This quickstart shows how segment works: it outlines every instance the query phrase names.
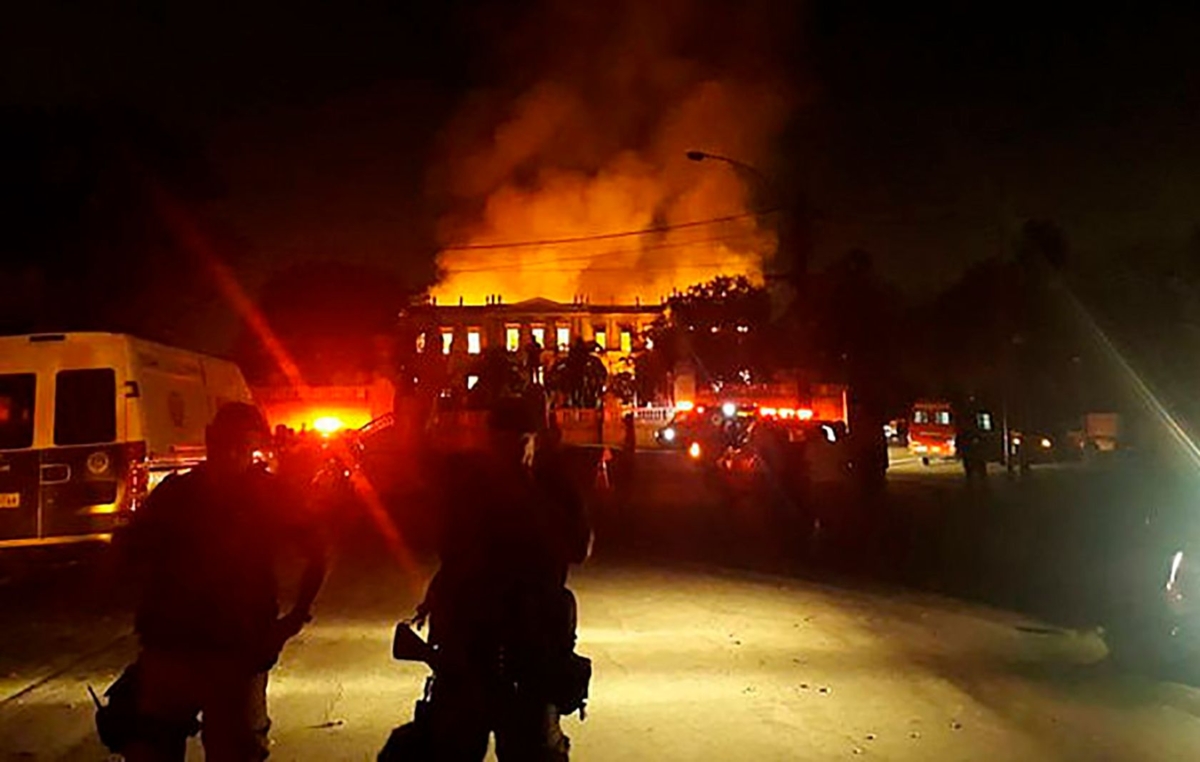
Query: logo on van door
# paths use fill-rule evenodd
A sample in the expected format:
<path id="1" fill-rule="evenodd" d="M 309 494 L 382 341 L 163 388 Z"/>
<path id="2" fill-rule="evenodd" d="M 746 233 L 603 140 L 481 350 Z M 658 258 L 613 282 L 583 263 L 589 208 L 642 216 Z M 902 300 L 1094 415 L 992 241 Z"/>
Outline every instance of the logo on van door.
<path id="1" fill-rule="evenodd" d="M 177 428 L 183 428 L 185 423 L 185 402 L 183 397 L 178 391 L 171 391 L 168 396 L 167 403 L 169 415 L 173 424 Z"/>

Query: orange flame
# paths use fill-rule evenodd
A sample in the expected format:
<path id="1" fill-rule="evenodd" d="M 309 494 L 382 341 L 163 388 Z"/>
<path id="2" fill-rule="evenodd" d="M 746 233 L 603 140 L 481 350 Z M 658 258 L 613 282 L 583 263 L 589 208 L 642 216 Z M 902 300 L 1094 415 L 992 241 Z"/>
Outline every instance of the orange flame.
<path id="1" fill-rule="evenodd" d="M 653 301 L 720 274 L 743 275 L 761 283 L 764 260 L 776 251 L 775 218 L 761 212 L 780 203 L 760 179 L 718 161 L 700 164 L 686 160 L 685 150 L 698 147 L 750 161 L 761 158 L 785 111 L 785 100 L 776 88 L 717 81 L 693 81 L 671 93 L 647 115 L 654 127 L 651 145 L 635 151 L 613 146 L 613 137 L 602 133 L 604 120 L 592 101 L 561 85 L 542 84 L 519 100 L 512 116 L 494 130 L 492 144 L 449 170 L 461 178 L 453 190 L 468 198 L 483 193 L 482 211 L 476 216 L 443 219 L 442 233 L 448 244 L 437 257 L 443 277 L 431 294 L 442 302 L 482 303 L 495 293 L 512 302 L 539 296 L 567 303 L 581 296 L 595 303 Z M 564 151 L 562 130 L 572 130 L 572 147 Z M 578 160 L 583 153 L 593 164 Z"/>

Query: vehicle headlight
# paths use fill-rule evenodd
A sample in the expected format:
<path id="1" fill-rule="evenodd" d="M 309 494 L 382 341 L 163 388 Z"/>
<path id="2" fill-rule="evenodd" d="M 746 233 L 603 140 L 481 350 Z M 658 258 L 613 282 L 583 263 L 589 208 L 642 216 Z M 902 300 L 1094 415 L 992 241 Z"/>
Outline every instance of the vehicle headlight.
<path id="1" fill-rule="evenodd" d="M 1186 573 L 1184 555 L 1180 549 L 1172 556 L 1169 574 L 1164 590 L 1168 605 L 1177 612 L 1185 606 L 1184 577 Z"/>
<path id="2" fill-rule="evenodd" d="M 673 427 L 668 427 L 663 429 L 661 433 L 663 440 L 670 442 L 674 441 L 676 437 L 676 432 Z"/>
<path id="3" fill-rule="evenodd" d="M 1172 592 L 1177 586 L 1179 578 L 1179 573 L 1182 566 L 1183 558 L 1183 551 L 1177 551 L 1172 557 L 1170 571 L 1166 586 L 1167 592 Z"/>

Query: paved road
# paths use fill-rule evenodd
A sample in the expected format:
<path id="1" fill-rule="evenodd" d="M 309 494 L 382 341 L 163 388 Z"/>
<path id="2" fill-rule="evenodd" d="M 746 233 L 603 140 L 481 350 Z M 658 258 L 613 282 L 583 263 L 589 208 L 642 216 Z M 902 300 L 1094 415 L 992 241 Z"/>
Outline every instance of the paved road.
<path id="1" fill-rule="evenodd" d="M 918 476 L 928 480 L 961 480 L 965 478 L 961 461 L 955 460 L 933 460 L 926 466 L 920 458 L 913 455 L 905 448 L 889 446 L 888 451 L 889 463 L 888 476 L 894 480 L 906 481 Z M 1033 468 L 1040 472 L 1078 469 L 1084 466 L 1081 461 L 1061 461 L 1063 462 L 1035 464 Z M 998 463 L 988 463 L 989 476 L 997 477 L 1007 475 L 1006 467 Z"/>
<path id="2" fill-rule="evenodd" d="M 746 573 L 601 563 L 574 576 L 582 608 L 581 649 L 596 661 L 593 697 L 587 722 L 567 722 L 579 759 L 646 760 L 737 759 L 844 759 L 859 756 L 903 760 L 962 759 L 1185 759 L 1200 745 L 1200 695 L 1189 689 L 1116 675 L 1104 664 L 1104 647 L 1094 635 L 1047 628 L 1023 617 L 920 595 L 832 586 Z M 425 670 L 388 660 L 389 634 L 396 616 L 410 609 L 418 580 L 387 566 L 340 569 L 321 603 L 318 622 L 289 647 L 270 687 L 276 760 L 371 760 L 392 727 L 405 718 L 418 694 Z M 104 685 L 133 653 L 129 640 L 120 640 L 0 707 L 0 759 L 102 760 L 102 750 L 92 737 L 85 685 Z"/>
<path id="3" fill-rule="evenodd" d="M 1063 519 L 1062 498 L 1079 492 L 1073 475 L 1055 474 L 972 492 L 952 477 L 894 481 L 871 534 L 860 523 L 830 542 L 839 559 L 833 571 L 799 562 L 759 507 L 714 496 L 682 461 L 648 455 L 640 464 L 637 498 L 604 513 L 596 563 L 575 574 L 582 614 L 581 650 L 594 657 L 596 672 L 590 718 L 567 722 L 579 759 L 841 759 L 859 756 L 893 759 L 1185 759 L 1200 745 L 1200 693 L 1188 687 L 1117 674 L 1086 617 L 1021 615 L 883 584 L 882 577 L 1029 612 L 1063 613 L 1063 599 L 1081 597 L 1063 562 L 1089 572 L 1063 542 L 1079 525 Z M 403 569 L 380 552 L 344 551 L 319 605 L 318 621 L 288 648 L 271 686 L 276 760 L 371 760 L 392 727 L 407 718 L 421 686 L 424 669 L 388 660 L 391 624 L 412 609 L 430 569 Z M 102 760 L 104 752 L 92 735 L 86 685 L 105 686 L 132 656 L 127 603 L 102 560 L 52 559 L 0 585 L 0 759 Z M 886 517 L 907 511 L 913 513 L 897 525 Z M 759 571 L 717 570 L 715 562 Z"/>

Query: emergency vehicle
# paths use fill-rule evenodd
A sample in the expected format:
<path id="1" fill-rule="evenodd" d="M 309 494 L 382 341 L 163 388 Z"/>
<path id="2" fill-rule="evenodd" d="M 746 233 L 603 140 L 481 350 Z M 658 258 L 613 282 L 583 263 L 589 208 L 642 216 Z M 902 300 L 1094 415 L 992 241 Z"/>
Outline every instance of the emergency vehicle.
<path id="1" fill-rule="evenodd" d="M 120 334 L 100 333 L 68 333 L 0 337 L 0 548 L 105 540 L 168 473 L 189 469 L 205 459 L 205 430 L 219 407 L 228 402 L 254 402 L 239 367 L 230 362 Z"/>
<path id="2" fill-rule="evenodd" d="M 788 430 L 791 436 L 803 439 L 811 432 L 818 432 L 822 438 L 831 435 L 844 439 L 849 417 L 847 387 L 839 384 L 810 384 L 802 394 L 800 384 L 793 380 L 779 383 L 750 385 L 714 392 L 704 392 L 697 395 L 697 399 L 678 402 L 673 420 L 657 432 L 656 438 L 662 446 L 684 450 L 693 460 L 714 460 L 721 457 L 727 448 L 738 448 L 745 444 L 746 436 L 756 422 L 771 422 Z"/>
<path id="3" fill-rule="evenodd" d="M 733 494 L 786 493 L 793 498 L 808 497 L 809 488 L 843 482 L 849 478 L 851 453 L 848 436 L 848 390 L 844 385 L 812 384 L 805 386 L 787 381 L 779 383 L 751 385 L 698 395 L 699 401 L 684 405 L 672 423 L 674 444 L 685 451 L 689 459 L 704 467 L 706 476 L 715 477 L 714 485 Z"/>
<path id="4" fill-rule="evenodd" d="M 909 449 L 912 454 L 920 459 L 925 465 L 929 465 L 933 460 L 952 459 L 957 456 L 953 407 L 948 401 L 918 401 L 914 405 L 908 431 Z"/>
<path id="5" fill-rule="evenodd" d="M 995 419 L 990 411 L 973 405 L 956 406 L 949 401 L 939 400 L 924 400 L 914 403 L 912 414 L 908 429 L 909 451 L 927 466 L 936 460 L 952 460 L 960 457 L 959 436 L 965 431 L 971 433 L 977 440 L 982 461 L 1000 461 L 1003 456 Z"/>

